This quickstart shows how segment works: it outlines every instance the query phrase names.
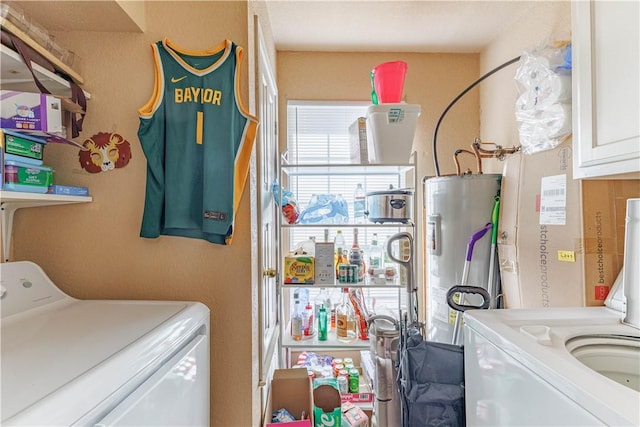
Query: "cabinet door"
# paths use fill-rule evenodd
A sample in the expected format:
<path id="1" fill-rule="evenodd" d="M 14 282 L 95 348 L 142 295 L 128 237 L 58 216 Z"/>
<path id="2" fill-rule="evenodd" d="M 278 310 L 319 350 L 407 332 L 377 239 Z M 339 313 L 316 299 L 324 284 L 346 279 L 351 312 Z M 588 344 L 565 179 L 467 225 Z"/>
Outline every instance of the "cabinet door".
<path id="1" fill-rule="evenodd" d="M 573 48 L 573 84 L 574 178 L 585 178 L 634 172 L 640 171 L 640 69 L 639 63 L 640 39 L 639 25 L 640 3 L 636 1 L 579 1 L 572 2 Z"/>

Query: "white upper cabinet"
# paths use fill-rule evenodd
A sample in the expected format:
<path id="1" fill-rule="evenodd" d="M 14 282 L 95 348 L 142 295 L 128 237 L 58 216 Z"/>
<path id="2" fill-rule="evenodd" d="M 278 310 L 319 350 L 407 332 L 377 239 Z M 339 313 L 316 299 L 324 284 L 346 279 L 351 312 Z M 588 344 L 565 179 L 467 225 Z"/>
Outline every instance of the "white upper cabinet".
<path id="1" fill-rule="evenodd" d="M 634 177 L 640 177 L 640 23 L 640 1 L 594 1 L 574 0 L 572 4 L 573 56 L 573 130 L 574 152 L 574 178 L 589 178 L 624 174 Z"/>

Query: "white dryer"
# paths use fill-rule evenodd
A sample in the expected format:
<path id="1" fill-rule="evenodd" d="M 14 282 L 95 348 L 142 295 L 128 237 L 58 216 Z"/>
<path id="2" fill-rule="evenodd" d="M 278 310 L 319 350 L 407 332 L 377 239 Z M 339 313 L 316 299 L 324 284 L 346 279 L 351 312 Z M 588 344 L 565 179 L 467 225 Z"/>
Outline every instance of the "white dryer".
<path id="1" fill-rule="evenodd" d="M 57 288 L 40 267 L 30 262 L 0 263 L 1 305 L 1 426 L 209 426 L 209 309 L 201 303 L 191 302 L 80 300 L 70 297 Z"/>
<path id="2" fill-rule="evenodd" d="M 465 402 L 467 426 L 587 426 L 598 425 L 621 426 L 640 426 L 640 199 L 628 200 L 625 242 L 625 256 L 623 272 L 605 307 L 593 307 L 526 310 L 472 310 L 465 312 Z"/>

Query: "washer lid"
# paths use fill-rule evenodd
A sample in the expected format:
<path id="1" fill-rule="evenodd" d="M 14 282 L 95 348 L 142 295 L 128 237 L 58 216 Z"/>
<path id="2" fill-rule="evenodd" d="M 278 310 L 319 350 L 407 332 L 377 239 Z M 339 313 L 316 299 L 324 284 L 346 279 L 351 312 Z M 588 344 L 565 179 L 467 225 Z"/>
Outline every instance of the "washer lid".
<path id="1" fill-rule="evenodd" d="M 624 294 L 626 301 L 625 314 L 624 323 L 628 324 L 636 328 L 640 329 L 640 199 L 628 199 L 625 229 L 624 268 L 623 280 Z"/>
<path id="2" fill-rule="evenodd" d="M 128 393 L 142 381 L 150 369 L 155 369 L 203 323 L 208 311 L 204 305 L 196 303 L 148 301 L 82 301 L 66 299 L 31 313 L 3 319 L 2 326 L 1 406 L 2 424 L 23 425 L 31 424 L 70 425 L 103 401 L 116 399 L 119 393 Z"/>

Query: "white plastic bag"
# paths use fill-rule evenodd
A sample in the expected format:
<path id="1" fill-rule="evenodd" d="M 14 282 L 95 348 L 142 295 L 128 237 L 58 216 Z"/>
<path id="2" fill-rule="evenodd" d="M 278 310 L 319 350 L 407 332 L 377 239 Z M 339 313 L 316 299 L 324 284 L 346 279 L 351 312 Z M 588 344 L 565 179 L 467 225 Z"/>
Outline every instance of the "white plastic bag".
<path id="1" fill-rule="evenodd" d="M 571 135 L 571 45 L 567 42 L 561 42 L 554 46 L 546 45 L 531 52 L 527 51 L 522 53 L 519 66 L 516 72 L 515 77 L 518 93 L 518 97 L 515 103 L 515 114 L 523 153 L 528 154 L 554 148 Z"/>

